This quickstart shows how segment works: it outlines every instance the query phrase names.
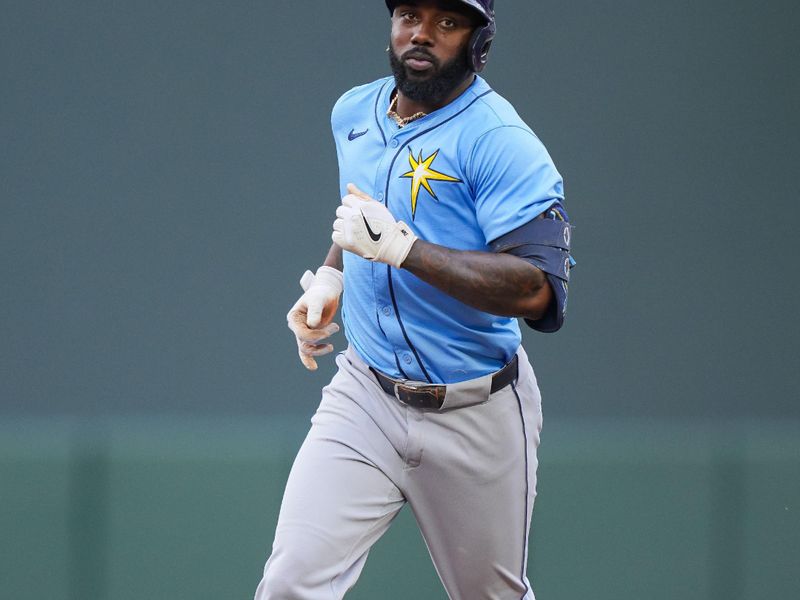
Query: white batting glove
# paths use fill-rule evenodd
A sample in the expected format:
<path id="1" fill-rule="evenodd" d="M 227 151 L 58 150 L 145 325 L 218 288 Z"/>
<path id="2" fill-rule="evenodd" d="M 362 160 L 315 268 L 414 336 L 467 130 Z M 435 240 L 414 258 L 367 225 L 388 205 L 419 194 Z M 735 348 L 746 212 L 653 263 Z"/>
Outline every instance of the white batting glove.
<path id="1" fill-rule="evenodd" d="M 342 198 L 342 204 L 336 211 L 337 218 L 333 225 L 332 241 L 344 249 L 367 259 L 388 264 L 399 268 L 408 255 L 417 237 L 404 222 L 396 220 L 385 206 L 358 189 L 354 184 L 348 184 L 347 188 L 350 193 Z"/>
<path id="2" fill-rule="evenodd" d="M 331 321 L 338 309 L 339 299 L 343 289 L 343 274 L 333 267 L 321 266 L 315 275 L 307 270 L 300 281 L 304 293 L 287 314 L 288 327 L 295 334 L 300 360 L 306 368 L 313 371 L 318 368 L 315 358 L 333 352 L 333 344 L 320 342 L 339 331 L 339 326 Z"/>

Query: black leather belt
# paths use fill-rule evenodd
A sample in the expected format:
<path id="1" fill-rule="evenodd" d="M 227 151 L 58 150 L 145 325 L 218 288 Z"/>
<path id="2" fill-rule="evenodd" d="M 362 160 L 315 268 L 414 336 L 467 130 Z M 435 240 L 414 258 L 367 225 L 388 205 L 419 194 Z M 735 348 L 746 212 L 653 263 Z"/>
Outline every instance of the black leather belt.
<path id="1" fill-rule="evenodd" d="M 441 409 L 445 398 L 447 385 L 412 383 L 406 380 L 395 380 L 370 367 L 382 389 L 402 402 L 410 406 L 421 409 Z M 516 354 L 511 361 L 493 375 L 491 384 L 490 393 L 494 393 L 502 389 L 518 378 L 518 358 Z"/>

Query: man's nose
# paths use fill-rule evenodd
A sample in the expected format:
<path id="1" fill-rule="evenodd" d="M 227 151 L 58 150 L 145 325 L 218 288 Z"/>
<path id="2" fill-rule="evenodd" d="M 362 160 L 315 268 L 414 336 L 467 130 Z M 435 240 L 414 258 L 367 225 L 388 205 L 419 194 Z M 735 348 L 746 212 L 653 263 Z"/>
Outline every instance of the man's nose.
<path id="1" fill-rule="evenodd" d="M 416 25 L 411 38 L 411 44 L 429 46 L 433 44 L 432 31 L 433 24 L 423 20 Z"/>

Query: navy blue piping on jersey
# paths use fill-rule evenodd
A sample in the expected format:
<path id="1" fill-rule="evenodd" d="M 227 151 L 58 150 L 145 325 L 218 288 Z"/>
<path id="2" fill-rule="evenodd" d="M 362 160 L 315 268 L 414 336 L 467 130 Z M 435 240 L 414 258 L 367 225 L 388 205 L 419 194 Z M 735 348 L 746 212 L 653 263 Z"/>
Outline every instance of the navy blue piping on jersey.
<path id="1" fill-rule="evenodd" d="M 409 378 L 408 376 L 403 369 L 396 354 L 395 353 L 394 359 L 395 357 L 396 368 L 397 366 L 398 371 L 404 379 L 408 380 Z"/>
<path id="2" fill-rule="evenodd" d="M 400 314 L 393 287 L 393 280 L 391 274 L 391 266 L 387 264 L 387 273 L 390 295 L 395 312 L 396 318 L 406 341 L 421 368 L 423 374 L 428 382 L 432 384 L 432 379 L 426 369 L 419 355 L 417 350 L 410 340 L 403 323 Z"/>
<path id="3" fill-rule="evenodd" d="M 526 590 L 520 600 L 524 600 L 530 588 L 525 581 L 526 560 L 528 541 L 528 500 L 529 496 L 528 461 L 528 441 L 523 409 L 522 405 L 522 401 L 517 391 L 516 382 L 512 381 L 511 386 L 517 400 L 522 426 L 522 430 L 524 441 L 525 471 L 525 511 L 523 517 L 524 528 L 523 539 L 522 557 L 520 575 L 521 580 Z"/>
<path id="4" fill-rule="evenodd" d="M 388 171 L 384 197 L 384 204 L 388 209 L 389 189 L 394 165 L 401 152 L 413 141 L 423 135 L 445 124 L 463 113 L 481 98 L 493 92 L 491 89 L 476 97 L 466 106 L 455 114 L 435 125 L 416 134 L 400 145 L 390 164 Z M 404 327 L 394 292 L 391 270 L 391 267 L 387 265 L 387 274 L 389 285 L 389 290 L 396 316 L 405 340 L 415 357 L 425 377 L 429 383 L 433 382 L 424 365 L 417 350 L 411 341 Z M 380 99 L 381 92 L 377 95 Z"/>
<path id="5" fill-rule="evenodd" d="M 380 132 L 383 139 L 384 146 L 387 146 L 387 141 L 383 129 L 381 122 L 378 115 L 378 105 L 383 93 L 386 86 L 391 80 L 387 80 L 380 89 L 378 94 L 377 94 L 374 106 L 374 115 L 377 126 Z"/>
<path id="6" fill-rule="evenodd" d="M 379 303 L 378 302 L 377 297 L 375 297 L 375 318 L 381 333 L 385 338 L 389 338 L 386 333 L 381 324 L 379 312 L 378 307 Z M 406 379 L 410 379 L 401 366 L 398 358 L 395 352 L 394 354 L 395 362 L 399 373 L 400 373 L 402 378 Z M 373 274 L 376 267 L 376 263 L 371 264 Z M 373 279 L 374 279 L 374 274 L 372 275 Z"/>

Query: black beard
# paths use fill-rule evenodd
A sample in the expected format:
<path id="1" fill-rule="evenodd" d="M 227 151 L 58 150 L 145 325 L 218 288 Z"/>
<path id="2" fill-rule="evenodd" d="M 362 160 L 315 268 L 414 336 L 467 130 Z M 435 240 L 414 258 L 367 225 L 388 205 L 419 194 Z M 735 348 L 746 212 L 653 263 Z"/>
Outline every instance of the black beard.
<path id="1" fill-rule="evenodd" d="M 404 65 L 402 58 L 397 57 L 392 47 L 389 53 L 391 67 L 395 80 L 397 89 L 406 97 L 415 102 L 436 105 L 442 101 L 467 78 L 471 71 L 467 63 L 466 51 L 440 66 L 439 62 L 433 57 L 428 56 L 433 65 L 432 72 L 421 77 Z M 419 50 L 412 50 L 411 52 L 419 52 Z"/>

